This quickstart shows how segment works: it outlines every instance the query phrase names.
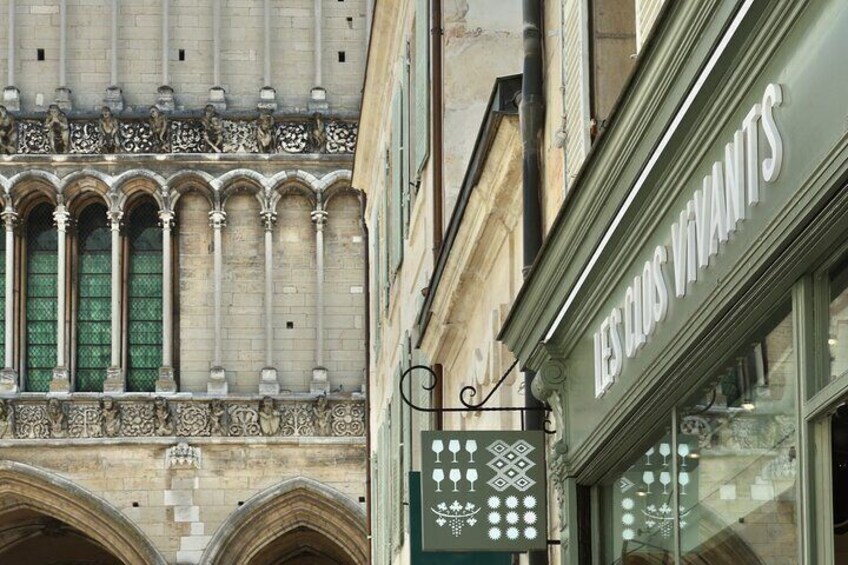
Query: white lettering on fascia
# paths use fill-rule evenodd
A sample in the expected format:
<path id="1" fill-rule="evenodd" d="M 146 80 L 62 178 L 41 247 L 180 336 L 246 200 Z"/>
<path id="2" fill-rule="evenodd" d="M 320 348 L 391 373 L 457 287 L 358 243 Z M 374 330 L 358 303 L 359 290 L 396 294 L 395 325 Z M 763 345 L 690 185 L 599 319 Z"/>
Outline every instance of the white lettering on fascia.
<path id="1" fill-rule="evenodd" d="M 688 288 L 698 281 L 701 272 L 720 256 L 728 239 L 748 217 L 747 208 L 755 206 L 760 200 L 760 173 L 765 184 L 775 182 L 781 171 L 783 160 L 783 142 L 776 124 L 773 108 L 781 106 L 783 100 L 781 85 L 772 83 L 766 87 L 761 103 L 754 104 L 724 150 L 724 161 L 715 162 L 671 227 L 671 256 L 673 280 L 673 297 L 684 298 Z M 667 245 L 659 245 L 625 290 L 622 308 L 615 307 L 603 320 L 594 335 L 595 397 L 604 395 L 620 375 L 626 358 L 633 359 L 656 331 L 667 315 L 671 295 L 664 268 L 669 259 Z M 768 155 L 759 159 L 759 130 L 761 126 L 768 148 Z"/>

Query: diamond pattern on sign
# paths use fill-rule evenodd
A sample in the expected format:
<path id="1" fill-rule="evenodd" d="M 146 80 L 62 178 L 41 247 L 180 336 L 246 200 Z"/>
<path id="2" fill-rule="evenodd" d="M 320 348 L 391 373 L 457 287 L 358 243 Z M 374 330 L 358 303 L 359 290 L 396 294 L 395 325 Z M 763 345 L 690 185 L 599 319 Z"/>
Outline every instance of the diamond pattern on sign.
<path id="1" fill-rule="evenodd" d="M 523 439 L 511 444 L 499 439 L 489 445 L 487 449 L 494 457 L 486 464 L 495 472 L 495 476 L 488 481 L 488 485 L 499 492 L 503 492 L 509 488 L 514 488 L 523 493 L 534 485 L 535 481 L 526 474 L 536 464 L 527 457 L 535 448 Z"/>

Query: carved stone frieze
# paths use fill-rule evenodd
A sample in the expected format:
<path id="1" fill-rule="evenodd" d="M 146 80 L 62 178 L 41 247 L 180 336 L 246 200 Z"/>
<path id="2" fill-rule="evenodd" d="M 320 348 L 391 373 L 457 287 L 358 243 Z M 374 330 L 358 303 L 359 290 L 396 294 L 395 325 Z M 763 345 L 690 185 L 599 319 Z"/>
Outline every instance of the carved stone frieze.
<path id="1" fill-rule="evenodd" d="M 340 120 L 325 121 L 319 114 L 310 121 L 299 120 L 279 121 L 266 111 L 256 119 L 228 120 L 221 118 L 213 108 L 201 118 L 169 118 L 155 108 L 150 109 L 150 117 L 146 119 L 133 118 L 119 119 L 106 108 L 98 119 L 69 119 L 58 109 L 51 111 L 44 120 L 28 119 L 15 120 L 8 112 L 0 116 L 0 153 L 13 154 L 51 154 L 55 153 L 88 154 L 203 153 L 207 152 L 237 154 L 278 153 L 296 154 L 303 153 L 345 154 L 354 152 L 358 131 L 357 123 Z"/>
<path id="2" fill-rule="evenodd" d="M 339 121 L 332 121 L 325 127 L 326 135 L 326 144 L 325 149 L 327 153 L 354 153 L 358 134 L 358 127 L 355 123 Z"/>
<path id="3" fill-rule="evenodd" d="M 365 435 L 365 407 L 363 402 L 340 402 L 333 405 L 332 412 L 332 424 L 331 422 L 332 435 L 337 436 L 348 436 L 357 437 Z"/>
<path id="4" fill-rule="evenodd" d="M 267 396 L 257 401 L 214 399 L 169 399 L 162 397 L 144 399 L 103 396 L 100 400 L 89 398 L 49 399 L 0 399 L 0 440 L 23 439 L 139 438 L 180 437 L 363 437 L 365 433 L 365 401 L 344 396 L 334 398 L 323 396 L 313 399 L 283 398 L 279 400 Z"/>

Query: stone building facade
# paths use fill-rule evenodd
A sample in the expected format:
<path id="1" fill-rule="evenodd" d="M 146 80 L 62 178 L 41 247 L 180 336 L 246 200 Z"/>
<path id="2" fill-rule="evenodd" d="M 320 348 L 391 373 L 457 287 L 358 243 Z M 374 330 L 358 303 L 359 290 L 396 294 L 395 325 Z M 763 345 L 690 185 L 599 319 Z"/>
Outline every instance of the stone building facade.
<path id="1" fill-rule="evenodd" d="M 235 1 L 138 3 L 66 0 L 56 3 L 8 0 L 0 30 L 0 65 L 8 72 L 0 114 L 0 195 L 5 233 L 2 243 L 2 368 L 0 384 L 0 563 L 365 563 L 368 558 L 364 507 L 366 411 L 363 385 L 366 354 L 366 266 L 363 193 L 352 188 L 350 168 L 358 133 L 359 92 L 370 16 L 365 0 Z"/>
<path id="2" fill-rule="evenodd" d="M 523 423 L 519 412 L 447 412 L 437 415 L 411 410 L 400 396 L 399 376 L 416 364 L 429 366 L 441 378 L 436 386 L 424 370 L 410 373 L 406 395 L 421 408 L 459 408 L 462 388 L 472 386 L 477 402 L 492 392 L 488 407 L 524 406 L 524 376 L 514 354 L 497 338 L 525 281 L 522 175 L 523 144 L 519 114 L 523 52 L 523 2 L 407 0 L 376 3 L 373 34 L 369 49 L 353 185 L 368 191 L 367 219 L 370 236 L 370 403 L 372 480 L 372 543 L 374 563 L 509 563 L 513 557 L 507 554 L 422 552 L 420 534 L 411 528 L 415 494 L 409 489 L 407 476 L 420 470 L 421 430 L 519 430 Z M 542 62 L 544 108 L 540 136 L 541 181 L 538 193 L 541 225 L 534 225 L 544 238 L 569 199 L 571 187 L 604 129 L 666 3 L 661 0 L 543 0 L 541 4 Z M 549 484 L 549 539 L 567 542 L 556 502 L 562 494 Z M 561 562 L 561 549 L 551 543 L 548 553 L 522 554 L 521 563 Z M 551 435 L 549 448 L 561 436 Z M 558 428 L 552 420 L 545 427 Z"/>

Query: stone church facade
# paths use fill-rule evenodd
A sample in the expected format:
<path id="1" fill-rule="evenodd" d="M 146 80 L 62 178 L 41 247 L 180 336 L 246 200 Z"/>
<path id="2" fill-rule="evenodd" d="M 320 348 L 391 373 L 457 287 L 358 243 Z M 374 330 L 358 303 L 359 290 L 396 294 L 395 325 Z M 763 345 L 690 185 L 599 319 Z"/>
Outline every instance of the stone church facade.
<path id="1" fill-rule="evenodd" d="M 8 16 L 0 27 L 0 66 L 8 73 L 0 109 L 0 203 L 5 236 L 0 239 L 0 356 L 0 563 L 144 564 L 175 563 L 364 563 L 368 560 L 365 512 L 366 233 L 362 219 L 365 197 L 349 183 L 370 12 L 367 0 L 212 0 L 208 2 L 4 1 L 0 8 Z"/>

